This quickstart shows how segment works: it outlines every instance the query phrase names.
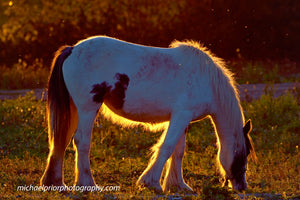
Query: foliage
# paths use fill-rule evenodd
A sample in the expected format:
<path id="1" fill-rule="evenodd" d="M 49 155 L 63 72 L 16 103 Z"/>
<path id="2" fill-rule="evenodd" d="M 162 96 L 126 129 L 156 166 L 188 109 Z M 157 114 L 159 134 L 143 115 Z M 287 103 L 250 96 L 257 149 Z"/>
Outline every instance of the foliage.
<path id="1" fill-rule="evenodd" d="M 0 4 L 0 65 L 12 66 L 20 58 L 30 65 L 37 58 L 42 60 L 48 67 L 54 51 L 60 46 L 66 44 L 74 44 L 79 40 L 91 35 L 107 35 L 137 43 L 149 45 L 168 46 L 173 39 L 189 39 L 200 40 L 209 48 L 218 55 L 227 59 L 237 58 L 254 59 L 287 59 L 298 60 L 299 26 L 298 14 L 299 6 L 298 1 L 290 0 L 283 1 L 277 0 L 271 2 L 266 0 L 258 1 L 210 0 L 206 1 L 190 0 L 166 0 L 162 1 L 156 0 L 149 1 L 129 0 L 96 0 L 92 1 L 76 0 L 17 0 L 3 0 Z"/>
<path id="2" fill-rule="evenodd" d="M 106 35 L 141 44 L 167 47 L 172 40 L 194 39 L 202 41 L 205 45 L 219 56 L 231 61 L 228 65 L 237 76 L 240 83 L 257 83 L 265 82 L 272 83 L 292 81 L 299 81 L 299 68 L 297 68 L 299 35 L 297 31 L 300 25 L 296 17 L 299 6 L 294 0 L 281 1 L 277 0 L 271 3 L 265 0 L 261 1 L 227 1 L 219 0 L 215 1 L 181 0 L 154 0 L 150 1 L 130 0 L 96 0 L 92 1 L 76 0 L 17 0 L 2 0 L 0 4 L 0 89 L 38 88 L 46 86 L 48 72 L 53 55 L 59 46 L 66 44 L 74 45 L 77 41 L 93 35 Z M 254 59 L 263 61 L 248 62 Z M 267 57 L 275 61 L 268 61 Z"/>
<path id="3" fill-rule="evenodd" d="M 268 60 L 263 62 L 261 61 L 248 61 L 244 62 L 240 60 L 241 61 L 228 61 L 228 67 L 233 71 L 236 76 L 237 81 L 241 84 L 247 84 L 266 83 L 270 84 L 286 82 L 300 82 L 300 77 L 298 72 L 297 74 L 297 66 L 296 62 L 276 62 Z"/>
<path id="4" fill-rule="evenodd" d="M 148 150 L 161 133 L 148 133 L 139 127 L 132 129 L 126 129 L 113 125 L 99 116 L 94 128 L 91 148 L 91 160 L 92 172 L 96 181 L 100 185 L 120 185 L 122 190 L 118 192 L 92 193 L 84 194 L 79 192 L 68 194 L 53 192 L 39 192 L 31 191 L 27 192 L 15 191 L 18 185 L 38 185 L 45 166 L 48 150 L 47 129 L 45 121 L 45 102 L 35 100 L 31 92 L 24 97 L 13 100 L 6 100 L 0 101 L 0 189 L 0 196 L 6 198 L 78 199 L 91 199 L 95 198 L 112 199 L 118 198 L 131 199 L 140 197 L 145 199 L 164 198 L 149 190 L 137 191 L 135 183 L 139 176 L 145 168 L 149 159 Z M 264 196 L 267 192 L 272 196 L 285 199 L 297 197 L 300 187 L 299 181 L 300 177 L 299 169 L 300 163 L 299 139 L 298 134 L 300 130 L 299 118 L 300 112 L 299 100 L 289 94 L 275 99 L 271 98 L 271 93 L 269 92 L 259 100 L 242 104 L 247 118 L 251 118 L 254 125 L 252 135 L 258 158 L 258 163 L 249 160 L 247 175 L 249 188 L 245 193 L 253 193 L 247 199 L 257 199 L 257 196 Z M 194 190 L 197 196 L 203 199 L 239 199 L 239 197 L 227 188 L 222 188 L 215 161 L 217 149 L 212 127 L 209 120 L 204 121 L 190 125 L 188 132 L 186 152 L 183 165 L 183 171 L 185 180 Z M 71 144 L 66 151 L 66 157 L 64 166 L 65 182 L 69 186 L 73 184 L 74 178 L 74 151 Z M 193 199 L 197 197 L 184 195 L 184 199 Z M 178 194 L 171 193 L 167 195 L 176 198 Z M 242 199 L 244 194 L 239 194 Z"/>
<path id="5" fill-rule="evenodd" d="M 9 64 L 21 54 L 23 59 L 30 63 L 36 57 L 44 59 L 47 64 L 52 58 L 53 52 L 60 46 L 64 44 L 74 44 L 79 40 L 89 36 L 100 34 L 115 36 L 131 41 L 135 39 L 140 39 L 135 42 L 142 42 L 147 36 L 148 40 L 154 40 L 159 36 L 159 32 L 169 24 L 177 21 L 173 19 L 178 12 L 184 1 L 175 2 L 171 0 L 161 1 L 156 0 L 151 2 L 146 1 L 130 0 L 111 1 L 105 0 L 86 1 L 80 0 L 65 0 L 67 1 L 55 0 L 51 1 L 45 0 L 28 1 L 24 0 L 19 1 L 7 1 L 0 4 L 4 9 L 4 16 L 7 20 L 2 25 L 0 40 L 7 48 L 1 52 L 4 56 L 10 55 L 10 58 L 7 57 L 4 63 Z M 162 6 L 157 10 L 157 5 Z M 8 2 L 13 2 L 11 6 Z M 141 34 L 141 27 L 143 31 Z"/>
<path id="6" fill-rule="evenodd" d="M 5 89 L 15 89 L 32 88 L 30 89 L 37 88 L 45 88 L 48 80 L 49 71 L 48 68 L 43 67 L 42 62 L 41 64 L 40 60 L 36 60 L 32 65 L 28 66 L 28 64 L 24 61 L 20 59 L 19 59 L 18 63 L 14 65 L 10 68 L 4 66 L 0 67 L 0 88 Z"/>

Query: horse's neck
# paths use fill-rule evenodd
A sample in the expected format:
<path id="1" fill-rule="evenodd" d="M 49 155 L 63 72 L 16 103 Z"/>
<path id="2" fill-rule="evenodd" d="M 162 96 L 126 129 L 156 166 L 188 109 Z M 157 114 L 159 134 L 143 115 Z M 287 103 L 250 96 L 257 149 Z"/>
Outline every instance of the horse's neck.
<path id="1" fill-rule="evenodd" d="M 227 140 L 231 140 L 235 141 L 241 139 L 242 135 L 243 123 L 243 115 L 240 109 L 241 109 L 240 105 L 238 103 L 232 107 L 231 110 L 226 109 L 222 108 L 219 108 L 217 112 L 212 115 L 212 119 L 215 126 L 216 132 L 217 130 L 218 137 L 223 138 Z M 227 111 L 227 112 L 224 111 L 228 110 Z"/>

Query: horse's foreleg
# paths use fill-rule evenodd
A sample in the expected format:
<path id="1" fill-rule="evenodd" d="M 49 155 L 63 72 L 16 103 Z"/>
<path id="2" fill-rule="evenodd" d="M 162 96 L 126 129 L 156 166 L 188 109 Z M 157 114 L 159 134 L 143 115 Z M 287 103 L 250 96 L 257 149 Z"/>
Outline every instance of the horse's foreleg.
<path id="1" fill-rule="evenodd" d="M 182 164 L 184 153 L 185 148 L 186 130 L 185 132 L 181 137 L 178 143 L 177 144 L 175 149 L 172 155 L 169 159 L 167 163 L 166 173 L 166 177 L 164 178 L 163 189 L 165 191 L 173 190 L 176 191 L 192 191 L 192 190 L 185 182 L 183 178 L 182 171 Z"/>
<path id="2" fill-rule="evenodd" d="M 166 162 L 173 152 L 185 129 L 191 120 L 192 116 L 190 112 L 179 112 L 172 115 L 169 127 L 163 142 L 158 147 L 156 151 L 153 155 L 148 166 L 141 176 L 137 182 L 137 186 L 144 186 L 152 188 L 159 192 L 163 190 L 162 189 L 159 182 L 163 168 Z"/>
<path id="3" fill-rule="evenodd" d="M 92 176 L 90 168 L 90 162 L 89 158 L 90 150 L 91 137 L 94 120 L 96 116 L 96 112 L 95 111 L 91 112 L 82 112 L 78 111 L 79 117 L 78 128 L 75 134 L 73 143 L 76 152 L 75 159 L 75 185 L 82 186 L 93 186 L 96 184 L 95 183 Z"/>

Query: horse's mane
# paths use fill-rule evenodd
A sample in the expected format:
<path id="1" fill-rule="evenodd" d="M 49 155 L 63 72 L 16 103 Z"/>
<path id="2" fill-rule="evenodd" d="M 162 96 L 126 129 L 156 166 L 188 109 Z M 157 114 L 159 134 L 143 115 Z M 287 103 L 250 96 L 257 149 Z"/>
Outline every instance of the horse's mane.
<path id="1" fill-rule="evenodd" d="M 240 105 L 240 100 L 238 92 L 236 85 L 237 85 L 234 79 L 233 74 L 226 66 L 225 62 L 220 58 L 216 56 L 211 52 L 202 44 L 200 42 L 192 41 L 193 40 L 179 41 L 176 40 L 170 44 L 170 48 L 180 48 L 189 53 L 195 55 L 196 59 L 200 58 L 200 70 L 209 74 L 211 80 L 213 85 L 215 85 L 214 90 L 216 96 L 218 100 L 218 103 L 222 105 L 220 107 L 224 109 L 223 112 L 227 114 L 226 117 L 230 118 L 232 123 L 232 127 L 240 128 L 236 122 L 243 125 L 245 121 L 241 106 Z M 239 122 L 239 118 L 243 120 L 242 122 Z"/>

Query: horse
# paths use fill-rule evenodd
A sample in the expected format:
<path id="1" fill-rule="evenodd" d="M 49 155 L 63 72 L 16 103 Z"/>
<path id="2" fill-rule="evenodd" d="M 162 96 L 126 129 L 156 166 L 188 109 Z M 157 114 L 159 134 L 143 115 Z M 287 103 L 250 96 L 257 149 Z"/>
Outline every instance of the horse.
<path id="1" fill-rule="evenodd" d="M 45 171 L 40 181 L 40 185 L 47 185 L 64 186 L 63 171 L 63 163 L 65 150 L 73 138 L 73 144 L 75 151 L 75 186 L 96 186 L 90 167 L 90 151 L 91 137 L 94 121 L 98 112 L 119 125 L 131 127 L 137 124 L 142 124 L 145 128 L 158 127 L 164 130 L 157 143 L 152 148 L 152 156 L 147 167 L 136 183 L 139 188 L 150 187 L 159 192 L 167 192 L 172 188 L 181 191 L 193 191 L 183 178 L 182 162 L 185 150 L 186 131 L 189 124 L 206 118 L 210 118 L 216 134 L 218 147 L 217 162 L 224 181 L 223 185 L 228 185 L 235 190 L 245 190 L 247 186 L 245 174 L 247 169 L 247 158 L 249 154 L 255 157 L 255 153 L 251 138 L 249 134 L 252 128 L 251 120 L 245 121 L 235 82 L 231 72 L 226 68 L 224 61 L 213 54 L 198 42 L 189 40 L 172 42 L 168 48 L 151 47 L 127 42 L 105 36 L 94 36 L 78 42 L 73 46 L 63 46 L 55 53 L 48 82 L 47 109 L 49 153 Z M 166 164 L 166 173 L 161 186 L 160 181 L 162 172 Z"/>

